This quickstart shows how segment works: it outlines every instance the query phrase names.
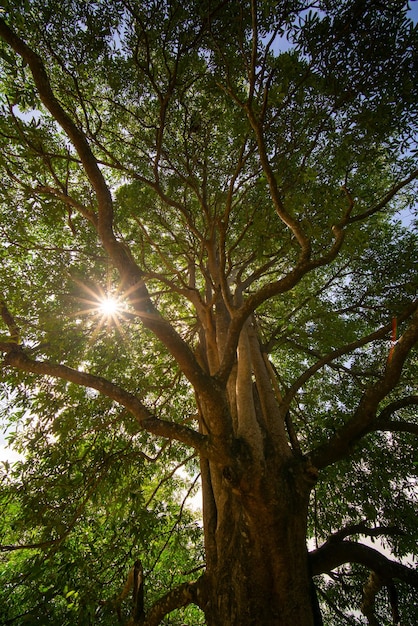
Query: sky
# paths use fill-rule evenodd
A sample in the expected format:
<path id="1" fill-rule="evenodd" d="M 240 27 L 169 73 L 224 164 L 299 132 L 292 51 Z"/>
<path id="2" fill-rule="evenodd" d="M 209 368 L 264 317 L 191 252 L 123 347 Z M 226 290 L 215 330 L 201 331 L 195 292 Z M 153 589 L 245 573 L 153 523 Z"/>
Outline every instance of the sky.
<path id="1" fill-rule="evenodd" d="M 409 5 L 410 5 L 410 9 L 409 14 L 411 18 L 415 23 L 418 22 L 418 1 L 416 0 L 410 0 Z"/>

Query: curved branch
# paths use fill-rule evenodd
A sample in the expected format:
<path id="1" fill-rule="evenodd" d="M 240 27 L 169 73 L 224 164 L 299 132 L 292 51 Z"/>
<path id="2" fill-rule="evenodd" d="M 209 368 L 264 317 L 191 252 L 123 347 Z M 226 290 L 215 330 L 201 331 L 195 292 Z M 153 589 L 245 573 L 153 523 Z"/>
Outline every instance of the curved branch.
<path id="1" fill-rule="evenodd" d="M 244 108 L 256 138 L 260 159 L 269 187 L 274 207 L 277 214 L 282 221 L 293 233 L 301 249 L 301 260 L 305 261 L 309 259 L 311 254 L 311 243 L 309 239 L 302 229 L 300 222 L 295 219 L 287 212 L 281 199 L 276 179 L 268 158 L 262 127 L 262 125 L 256 116 L 249 102 Z"/>
<path id="2" fill-rule="evenodd" d="M 35 52 L 0 18 L 0 35 L 20 57 L 26 61 L 30 69 L 41 100 L 44 105 L 65 132 L 75 148 L 89 180 L 96 194 L 98 209 L 97 231 L 103 245 L 119 272 L 126 294 L 143 324 L 153 332 L 167 347 L 178 362 L 180 367 L 192 385 L 204 392 L 210 387 L 209 379 L 198 364 L 192 351 L 168 321 L 161 316 L 152 302 L 143 278 L 144 274 L 135 261 L 128 248 L 116 238 L 113 228 L 113 200 L 110 190 L 84 133 L 77 126 L 65 110 L 53 92 L 45 66 L 40 56 Z M 213 393 L 213 384 L 210 389 Z"/>
<path id="3" fill-rule="evenodd" d="M 287 408 L 288 407 L 298 391 L 307 381 L 326 365 L 330 365 L 336 359 L 347 354 L 351 353 L 355 350 L 377 340 L 385 337 L 392 327 L 390 322 L 372 333 L 359 339 L 334 350 L 321 358 L 304 372 L 292 385 L 287 392 L 284 398 L 284 402 Z"/>
<path id="4" fill-rule="evenodd" d="M 94 389 L 123 406 L 136 418 L 141 428 L 151 433 L 165 438 L 178 440 L 195 449 L 207 456 L 212 449 L 209 445 L 208 437 L 184 425 L 158 419 L 147 409 L 137 397 L 115 384 L 102 377 L 79 371 L 67 366 L 46 361 L 38 361 L 30 359 L 24 352 L 22 348 L 15 343 L 9 342 L 0 342 L 0 351 L 6 354 L 3 362 L 4 366 L 11 366 L 23 371 L 44 376 L 50 376 L 70 382 L 80 386 Z"/>
<path id="5" fill-rule="evenodd" d="M 187 606 L 192 603 L 202 607 L 202 600 L 201 596 L 207 582 L 204 575 L 196 581 L 183 583 L 167 593 L 155 603 L 146 616 L 144 621 L 137 624 L 143 626 L 158 626 L 166 615 L 174 610 Z"/>
<path id="6" fill-rule="evenodd" d="M 319 469 L 323 468 L 345 457 L 349 452 L 353 444 L 369 432 L 376 423 L 376 413 L 380 403 L 398 384 L 404 364 L 411 350 L 418 341 L 418 301 L 414 303 L 415 311 L 407 328 L 394 347 L 390 357 L 387 361 L 385 369 L 381 377 L 365 391 L 352 418 L 335 433 L 328 441 L 317 448 L 309 454 L 312 464 Z"/>
<path id="7" fill-rule="evenodd" d="M 68 194 L 61 191 L 53 188 L 49 186 L 41 186 L 39 185 L 33 189 L 33 193 L 37 194 L 55 197 L 60 200 L 65 204 L 70 207 L 77 209 L 81 215 L 82 215 L 97 229 L 98 224 L 97 217 L 94 213 Z"/>
<path id="8" fill-rule="evenodd" d="M 375 572 L 385 581 L 393 579 L 397 579 L 402 581 L 414 588 L 418 590 L 418 571 L 401 564 L 388 558 L 375 549 L 360 543 L 348 541 L 335 542 L 329 541 L 319 548 L 309 553 L 313 576 L 329 572 L 334 569 L 346 563 L 356 563 L 364 565 Z"/>
<path id="9" fill-rule="evenodd" d="M 344 527 L 331 535 L 325 544 L 341 541 L 351 535 L 359 534 L 371 537 L 377 537 L 383 535 L 390 536 L 401 535 L 405 534 L 401 529 L 395 526 L 391 526 L 385 527 L 386 526 L 370 528 L 367 525 L 366 521 L 355 524 L 351 524 Z"/>
<path id="10" fill-rule="evenodd" d="M 377 340 L 385 337 L 390 331 L 392 327 L 392 322 L 389 323 L 370 334 L 343 346 L 333 351 L 321 358 L 302 374 L 289 389 L 285 396 L 283 405 L 287 409 L 298 391 L 313 375 L 326 365 L 330 365 L 336 358 L 351 353 L 355 350 Z M 418 302 L 415 302 L 405 310 L 397 317 L 398 321 L 405 321 L 413 312 L 417 310 Z"/>
<path id="11" fill-rule="evenodd" d="M 53 93 L 47 73 L 43 62 L 39 55 L 30 48 L 16 33 L 11 30 L 4 20 L 0 18 L 0 35 L 22 59 L 28 63 L 30 69 L 41 100 L 43 104 L 67 134 L 74 146 L 81 160 L 86 173 L 95 191 L 99 206 L 103 228 L 107 231 L 112 230 L 113 210 L 113 204 L 111 194 L 100 169 L 83 132 L 76 126 Z"/>
<path id="12" fill-rule="evenodd" d="M 380 421 L 385 422 L 398 410 L 406 407 L 418 404 L 418 395 L 411 395 L 392 402 L 383 409 L 379 415 L 377 419 Z"/>
<path id="13" fill-rule="evenodd" d="M 348 218 L 348 224 L 350 224 L 366 219 L 384 209 L 391 199 L 403 188 L 414 180 L 418 178 L 418 169 L 415 169 L 411 174 L 392 187 L 386 194 L 382 199 L 382 200 L 368 210 L 362 213 L 352 217 Z"/>
<path id="14" fill-rule="evenodd" d="M 379 431 L 402 432 L 406 432 L 411 434 L 418 435 L 418 424 L 413 422 L 396 421 L 389 418 L 400 409 L 415 405 L 418 405 L 418 395 L 411 395 L 395 401 L 386 406 L 381 412 L 374 423 L 370 425 L 369 432 Z"/>

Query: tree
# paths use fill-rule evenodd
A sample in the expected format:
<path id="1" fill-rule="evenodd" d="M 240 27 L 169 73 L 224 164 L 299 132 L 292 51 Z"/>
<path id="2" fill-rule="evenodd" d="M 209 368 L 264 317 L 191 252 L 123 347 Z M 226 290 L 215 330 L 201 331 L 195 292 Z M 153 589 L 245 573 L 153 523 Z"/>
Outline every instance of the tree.
<path id="1" fill-rule="evenodd" d="M 416 287 L 417 242 L 412 216 L 406 226 L 398 218 L 412 210 L 418 172 L 414 140 L 417 127 L 417 28 L 407 19 L 405 2 L 360 1 L 149 1 L 19 0 L 7 2 L 0 19 L 2 73 L 1 164 L 3 400 L 9 421 L 18 425 L 13 436 L 26 458 L 4 475 L 3 579 L 8 621 L 58 619 L 65 623 L 111 623 L 122 618 L 133 586 L 130 624 L 161 624 L 174 609 L 199 606 L 208 625 L 321 625 L 321 605 L 327 624 L 360 623 L 353 611 L 360 608 L 369 624 L 415 621 L 418 613 L 411 594 L 418 586 L 418 573 L 400 559 L 416 555 L 414 505 L 416 498 L 416 363 L 412 351 L 418 339 Z M 199 529 L 178 494 L 190 488 L 174 472 L 183 463 L 195 478 L 199 461 L 203 509 L 204 559 L 199 546 Z M 393 553 L 387 557 L 363 540 L 380 537 Z M 130 585 L 121 593 L 122 579 L 131 567 Z"/>

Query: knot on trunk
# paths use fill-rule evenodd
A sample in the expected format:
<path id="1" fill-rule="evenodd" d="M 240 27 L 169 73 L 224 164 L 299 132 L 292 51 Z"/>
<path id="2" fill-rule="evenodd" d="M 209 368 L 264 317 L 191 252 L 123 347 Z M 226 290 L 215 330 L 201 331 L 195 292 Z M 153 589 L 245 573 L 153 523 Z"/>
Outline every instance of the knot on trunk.
<path id="1" fill-rule="evenodd" d="M 238 488 L 239 486 L 239 478 L 237 472 L 230 466 L 225 466 L 222 471 L 222 474 L 225 480 L 234 488 Z"/>

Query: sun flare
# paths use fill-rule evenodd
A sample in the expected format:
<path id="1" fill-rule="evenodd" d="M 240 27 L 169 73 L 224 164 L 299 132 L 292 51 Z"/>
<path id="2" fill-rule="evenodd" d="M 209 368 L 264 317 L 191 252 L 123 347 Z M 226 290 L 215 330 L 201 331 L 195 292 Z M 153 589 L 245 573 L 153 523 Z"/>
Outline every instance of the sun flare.
<path id="1" fill-rule="evenodd" d="M 108 284 L 106 288 L 98 284 L 88 283 L 75 279 L 79 292 L 76 299 L 80 306 L 75 313 L 76 317 L 81 321 L 84 317 L 86 325 L 90 332 L 90 339 L 89 343 L 92 344 L 98 336 L 102 336 L 103 331 L 107 334 L 116 332 L 123 340 L 127 324 L 133 314 L 128 309 L 129 291 L 123 291 Z"/>
<path id="2" fill-rule="evenodd" d="M 100 313 L 104 316 L 114 316 L 119 312 L 120 304 L 117 299 L 111 296 L 107 296 L 100 300 L 98 308 Z"/>

